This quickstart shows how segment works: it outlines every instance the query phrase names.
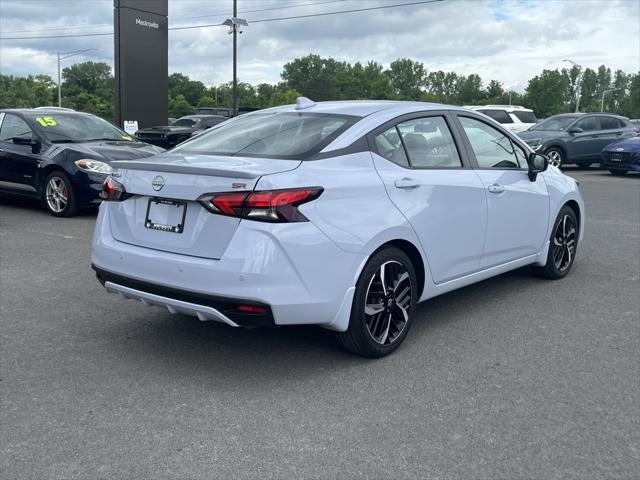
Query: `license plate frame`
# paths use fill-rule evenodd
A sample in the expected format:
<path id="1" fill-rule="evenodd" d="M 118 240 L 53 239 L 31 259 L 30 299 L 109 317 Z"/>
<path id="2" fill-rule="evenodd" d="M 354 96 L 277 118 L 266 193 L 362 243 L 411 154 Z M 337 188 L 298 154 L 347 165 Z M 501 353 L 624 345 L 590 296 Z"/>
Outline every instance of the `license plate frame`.
<path id="1" fill-rule="evenodd" d="M 187 206 L 187 202 L 163 198 L 154 197 L 149 199 L 146 211 L 144 226 L 148 229 L 170 233 L 180 234 L 183 233 L 186 216 Z M 155 221 L 150 217 L 153 205 L 154 214 L 160 214 L 158 206 L 161 205 L 160 210 L 165 209 L 165 216 L 164 215 L 163 222 Z M 182 211 L 170 212 L 166 211 L 170 207 L 182 208 Z M 172 219 L 178 219 L 178 223 L 168 218 L 170 215 Z"/>
<path id="2" fill-rule="evenodd" d="M 622 162 L 624 158 L 624 157 L 623 153 L 611 153 L 610 156 L 610 161 L 613 162 Z"/>

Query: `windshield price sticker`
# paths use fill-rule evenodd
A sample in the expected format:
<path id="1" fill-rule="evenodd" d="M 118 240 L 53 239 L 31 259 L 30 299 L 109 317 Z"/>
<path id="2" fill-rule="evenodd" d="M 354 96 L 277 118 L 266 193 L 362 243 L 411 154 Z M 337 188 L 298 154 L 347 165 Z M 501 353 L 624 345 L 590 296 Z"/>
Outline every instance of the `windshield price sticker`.
<path id="1" fill-rule="evenodd" d="M 45 117 L 36 117 L 35 119 L 41 126 L 46 127 L 51 126 L 55 126 L 57 125 L 57 121 L 53 118 L 49 116 Z"/>

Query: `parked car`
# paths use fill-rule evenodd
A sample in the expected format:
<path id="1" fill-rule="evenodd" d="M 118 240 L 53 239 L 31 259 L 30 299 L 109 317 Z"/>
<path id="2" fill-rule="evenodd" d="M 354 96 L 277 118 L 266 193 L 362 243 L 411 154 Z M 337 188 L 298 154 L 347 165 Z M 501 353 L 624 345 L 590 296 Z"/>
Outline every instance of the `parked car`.
<path id="1" fill-rule="evenodd" d="M 585 168 L 594 163 L 600 163 L 600 154 L 603 148 L 610 143 L 637 135 L 637 131 L 627 118 L 615 115 L 602 113 L 571 113 L 552 116 L 524 132 L 518 134 L 526 143 L 538 153 L 542 153 L 549 157 L 550 164 L 559 167 L 568 164 L 575 164 Z"/>
<path id="2" fill-rule="evenodd" d="M 601 167 L 608 169 L 613 175 L 623 175 L 630 171 L 640 171 L 640 137 L 633 137 L 625 140 L 607 145 L 602 152 L 602 160 Z"/>
<path id="3" fill-rule="evenodd" d="M 228 119 L 229 118 L 217 115 L 187 115 L 176 120 L 171 125 L 146 128 L 136 131 L 136 137 L 142 141 L 162 147 L 167 149 L 172 148 L 188 139 L 195 134 L 199 133 Z"/>
<path id="4" fill-rule="evenodd" d="M 343 346 L 357 354 L 374 357 L 389 354 L 403 341 L 413 320 L 416 303 L 524 265 L 533 265 L 538 273 L 549 278 L 562 278 L 570 271 L 585 225 L 583 201 L 575 180 L 548 166 L 546 157 L 532 152 L 523 141 L 483 115 L 458 107 L 410 102 L 355 101 L 316 103 L 300 98 L 295 106 L 278 107 L 238 117 L 151 160 L 120 162 L 104 186 L 104 197 L 93 236 L 92 264 L 101 283 L 111 292 L 207 320 L 218 320 L 232 326 L 315 324 L 337 331 Z"/>
<path id="5" fill-rule="evenodd" d="M 471 109 L 484 114 L 495 120 L 509 130 L 516 133 L 526 130 L 536 124 L 538 121 L 533 110 L 521 106 L 505 105 L 487 105 L 483 106 L 466 106 L 465 108 Z"/>
<path id="6" fill-rule="evenodd" d="M 102 184 L 111 171 L 110 161 L 141 158 L 160 153 L 163 149 L 137 141 L 115 126 L 94 115 L 67 110 L 38 108 L 32 109 L 0 110 L 0 193 L 39 198 L 45 209 L 55 216 L 70 216 L 76 214 L 80 209 L 100 202 L 99 195 L 102 189 Z"/>
<path id="7" fill-rule="evenodd" d="M 196 114 L 217 115 L 225 116 L 230 118 L 234 116 L 232 108 L 222 107 L 196 107 Z M 238 115 L 253 112 L 259 110 L 259 108 L 251 107 L 238 107 Z"/>

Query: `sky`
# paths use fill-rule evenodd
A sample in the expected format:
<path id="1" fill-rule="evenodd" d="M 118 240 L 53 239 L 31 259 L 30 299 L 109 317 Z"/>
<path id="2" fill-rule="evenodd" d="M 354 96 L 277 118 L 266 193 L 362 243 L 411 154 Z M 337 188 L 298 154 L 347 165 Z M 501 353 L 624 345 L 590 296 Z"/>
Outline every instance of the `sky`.
<path id="1" fill-rule="evenodd" d="M 239 37 L 239 80 L 254 84 L 279 82 L 284 63 L 311 53 L 350 62 L 374 60 L 386 66 L 396 58 L 409 58 L 423 62 L 428 70 L 444 70 L 466 75 L 477 72 L 487 84 L 492 78 L 501 81 L 505 87 L 523 92 L 529 79 L 543 70 L 568 66 L 562 59 L 570 59 L 586 67 L 596 68 L 601 64 L 628 72 L 640 72 L 640 0 L 444 0 L 433 3 L 299 19 L 252 23 L 257 20 L 414 2 L 418 0 L 238 0 L 239 17 L 247 19 L 249 25 Z M 113 0 L 0 0 L 0 73 L 7 75 L 49 74 L 55 79 L 57 75 L 56 53 L 91 48 L 91 52 L 65 60 L 63 67 L 78 61 L 103 61 L 113 66 L 113 37 L 109 35 L 84 37 L 11 39 L 6 37 L 32 37 L 113 32 Z M 231 81 L 231 37 L 226 26 L 169 31 L 169 71 L 182 73 L 207 85 Z M 232 0 L 169 0 L 169 27 L 220 23 L 231 16 Z"/>

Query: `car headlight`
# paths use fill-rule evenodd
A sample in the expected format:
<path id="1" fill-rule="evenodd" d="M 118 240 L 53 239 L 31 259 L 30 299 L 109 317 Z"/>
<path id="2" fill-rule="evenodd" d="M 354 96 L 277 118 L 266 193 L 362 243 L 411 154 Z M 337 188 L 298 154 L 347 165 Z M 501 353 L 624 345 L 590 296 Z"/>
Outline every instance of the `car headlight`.
<path id="1" fill-rule="evenodd" d="M 542 145 L 542 139 L 529 139 L 531 140 L 526 140 L 526 143 L 535 151 L 537 151 Z"/>
<path id="2" fill-rule="evenodd" d="M 103 162 L 95 160 L 87 159 L 81 159 L 74 162 L 76 166 L 80 169 L 84 171 L 95 173 L 107 174 L 111 174 L 113 170 L 111 166 Z"/>

